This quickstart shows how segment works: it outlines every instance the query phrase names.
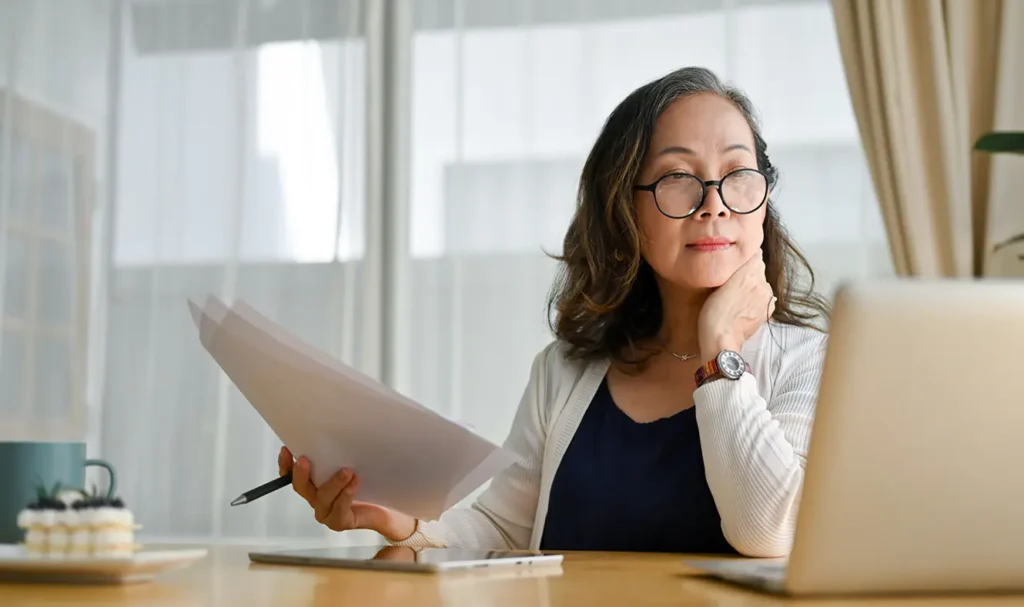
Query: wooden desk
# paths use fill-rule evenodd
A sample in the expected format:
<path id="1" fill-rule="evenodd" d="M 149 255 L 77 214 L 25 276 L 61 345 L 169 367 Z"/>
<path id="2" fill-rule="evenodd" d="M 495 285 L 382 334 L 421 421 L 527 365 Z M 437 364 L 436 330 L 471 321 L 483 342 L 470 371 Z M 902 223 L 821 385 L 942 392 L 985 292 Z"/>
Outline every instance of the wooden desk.
<path id="1" fill-rule="evenodd" d="M 818 600 L 789 601 L 705 580 L 685 568 L 679 555 L 580 553 L 566 555 L 564 565 L 550 576 L 489 572 L 448 573 L 441 575 L 381 572 L 250 564 L 245 547 L 213 547 L 206 558 L 184 570 L 166 573 L 151 582 L 124 586 L 67 586 L 0 583 L 0 605 L 7 607 L 30 605 L 37 607 L 78 605 L 187 607 L 210 606 L 245 607 L 327 605 L 387 606 L 392 605 L 489 607 L 508 606 L 524 607 L 661 605 L 715 607 L 838 606 L 906 607 L 1023 605 L 1024 596 L 996 597 Z"/>

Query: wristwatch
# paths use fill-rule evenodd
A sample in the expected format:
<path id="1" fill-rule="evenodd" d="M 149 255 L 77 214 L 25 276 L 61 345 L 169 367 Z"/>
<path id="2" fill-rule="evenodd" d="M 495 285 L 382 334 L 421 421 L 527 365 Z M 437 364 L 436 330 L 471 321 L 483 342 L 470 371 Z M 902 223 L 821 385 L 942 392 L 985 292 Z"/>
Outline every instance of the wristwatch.
<path id="1" fill-rule="evenodd" d="M 724 350 L 718 354 L 716 358 L 707 362 L 698 369 L 695 374 L 695 381 L 698 388 L 708 380 L 717 375 L 730 380 L 737 380 L 746 372 L 751 372 L 749 364 L 745 361 L 739 353 L 729 350 Z"/>

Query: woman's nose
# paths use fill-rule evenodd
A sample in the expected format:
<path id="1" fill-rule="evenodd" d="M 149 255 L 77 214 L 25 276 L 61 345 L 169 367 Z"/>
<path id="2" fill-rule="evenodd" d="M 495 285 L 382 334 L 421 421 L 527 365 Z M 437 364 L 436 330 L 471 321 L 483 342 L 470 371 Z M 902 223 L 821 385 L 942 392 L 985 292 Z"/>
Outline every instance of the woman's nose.
<path id="1" fill-rule="evenodd" d="M 727 217 L 730 213 L 728 208 L 724 203 L 721 197 L 719 184 L 707 185 L 704 203 L 698 213 L 699 217 L 704 218 L 714 216 Z"/>

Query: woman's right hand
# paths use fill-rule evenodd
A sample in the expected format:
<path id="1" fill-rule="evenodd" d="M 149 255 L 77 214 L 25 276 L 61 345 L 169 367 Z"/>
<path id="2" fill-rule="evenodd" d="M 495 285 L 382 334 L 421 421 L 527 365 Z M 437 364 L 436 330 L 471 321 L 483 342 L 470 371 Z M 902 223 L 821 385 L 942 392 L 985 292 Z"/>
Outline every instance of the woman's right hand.
<path id="1" fill-rule="evenodd" d="M 311 480 L 311 464 L 307 458 L 301 456 L 296 462 L 287 447 L 282 447 L 279 456 L 279 475 L 293 472 L 292 487 L 314 510 L 316 520 L 333 530 L 368 529 L 379 533 L 391 541 L 402 541 L 412 535 L 416 528 L 416 520 L 408 515 L 373 504 L 355 501 L 361 478 L 352 470 L 346 467 L 340 470 L 318 488 Z"/>

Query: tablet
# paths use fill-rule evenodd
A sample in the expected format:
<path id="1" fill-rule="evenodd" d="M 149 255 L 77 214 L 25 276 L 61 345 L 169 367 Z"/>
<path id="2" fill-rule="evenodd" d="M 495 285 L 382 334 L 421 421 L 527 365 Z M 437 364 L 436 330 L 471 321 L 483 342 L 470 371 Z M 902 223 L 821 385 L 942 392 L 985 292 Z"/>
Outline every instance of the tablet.
<path id="1" fill-rule="evenodd" d="M 534 567 L 560 565 L 564 556 L 534 551 L 519 551 L 429 548 L 417 549 L 399 546 L 369 546 L 365 547 L 333 547 L 276 551 L 255 551 L 248 553 L 251 561 L 261 563 L 422 572 L 433 572 L 504 567 Z"/>

